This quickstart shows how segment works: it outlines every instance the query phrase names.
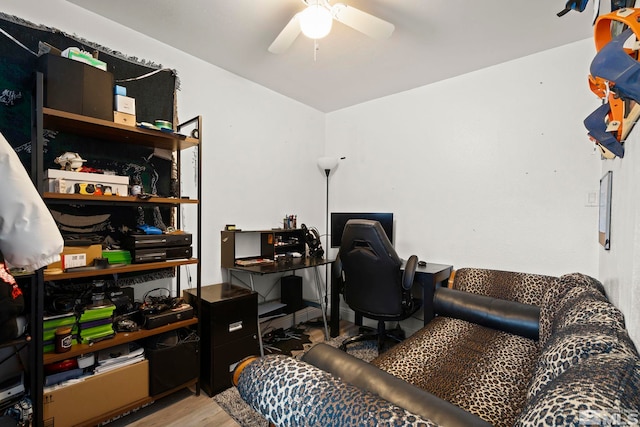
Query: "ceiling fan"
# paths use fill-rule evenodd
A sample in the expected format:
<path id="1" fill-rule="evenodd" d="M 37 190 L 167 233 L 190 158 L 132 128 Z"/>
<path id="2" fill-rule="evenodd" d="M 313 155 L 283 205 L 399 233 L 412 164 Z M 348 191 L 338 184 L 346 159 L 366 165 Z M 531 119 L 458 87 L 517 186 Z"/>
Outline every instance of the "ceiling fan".
<path id="1" fill-rule="evenodd" d="M 390 37 L 394 30 L 394 25 L 377 17 L 350 6 L 340 3 L 330 5 L 328 0 L 301 0 L 307 7 L 302 11 L 295 14 L 269 47 L 267 51 L 277 54 L 282 53 L 289 48 L 301 32 L 310 38 L 315 39 L 321 39 L 330 32 L 333 20 L 340 22 L 364 34 L 376 39 L 384 39 Z"/>

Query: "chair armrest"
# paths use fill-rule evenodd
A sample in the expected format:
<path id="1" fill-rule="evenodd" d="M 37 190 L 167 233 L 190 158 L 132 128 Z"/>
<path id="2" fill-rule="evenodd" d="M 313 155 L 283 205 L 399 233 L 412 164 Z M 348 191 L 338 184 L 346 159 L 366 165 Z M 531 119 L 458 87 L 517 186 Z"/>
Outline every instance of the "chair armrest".
<path id="1" fill-rule="evenodd" d="M 332 285 L 335 290 L 336 289 L 338 294 L 342 294 L 344 290 L 343 273 L 343 269 L 342 262 L 338 254 L 332 264 L 331 267 L 332 282 L 335 281 L 335 285 Z"/>
<path id="2" fill-rule="evenodd" d="M 402 280 L 402 286 L 404 290 L 409 290 L 413 286 L 415 275 L 416 270 L 418 263 L 418 259 L 416 255 L 411 255 L 407 261 L 405 267 L 403 271 Z"/>
<path id="3" fill-rule="evenodd" d="M 342 277 L 342 270 L 343 272 L 342 264 L 341 260 L 339 255 L 338 254 L 333 262 L 331 267 L 332 277 L 333 279 L 337 279 Z"/>

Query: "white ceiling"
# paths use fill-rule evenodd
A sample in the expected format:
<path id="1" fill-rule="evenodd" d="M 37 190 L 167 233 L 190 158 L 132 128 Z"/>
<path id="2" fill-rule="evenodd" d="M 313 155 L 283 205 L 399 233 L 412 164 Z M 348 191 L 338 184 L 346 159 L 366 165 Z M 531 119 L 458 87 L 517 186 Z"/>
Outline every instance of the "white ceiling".
<path id="1" fill-rule="evenodd" d="M 565 0 L 463 0 L 459 1 L 433 0 L 336 0 L 377 16 L 394 24 L 396 29 L 388 40 L 374 40 L 336 21 L 330 34 L 320 41 L 314 61 L 314 42 L 301 34 L 288 51 L 279 55 L 268 52 L 267 48 L 295 13 L 305 8 L 300 0 L 68 0 L 73 3 L 252 81 L 324 112 L 329 112 L 373 99 L 400 92 L 593 36 L 591 2 L 583 14 L 573 11 L 560 18 L 555 14 L 564 8 Z"/>

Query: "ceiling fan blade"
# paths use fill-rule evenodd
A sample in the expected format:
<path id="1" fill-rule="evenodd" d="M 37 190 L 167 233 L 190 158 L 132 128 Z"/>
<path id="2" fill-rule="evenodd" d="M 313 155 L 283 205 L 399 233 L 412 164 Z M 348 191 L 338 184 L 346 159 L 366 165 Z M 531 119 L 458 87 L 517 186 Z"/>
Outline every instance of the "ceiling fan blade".
<path id="1" fill-rule="evenodd" d="M 331 9 L 334 19 L 342 23 L 375 39 L 382 39 L 389 38 L 395 29 L 394 25 L 377 17 L 350 6 L 340 3 L 336 3 Z"/>
<path id="2" fill-rule="evenodd" d="M 293 17 L 268 48 L 268 51 L 275 54 L 279 54 L 285 52 L 292 44 L 301 32 L 299 21 L 298 14 L 293 16 Z"/>

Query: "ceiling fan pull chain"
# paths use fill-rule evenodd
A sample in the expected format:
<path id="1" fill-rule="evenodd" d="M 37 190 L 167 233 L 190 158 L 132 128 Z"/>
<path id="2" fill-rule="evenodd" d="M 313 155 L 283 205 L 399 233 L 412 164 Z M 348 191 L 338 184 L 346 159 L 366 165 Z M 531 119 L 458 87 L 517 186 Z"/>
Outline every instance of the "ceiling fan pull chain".
<path id="1" fill-rule="evenodd" d="M 314 62 L 316 62 L 317 58 L 317 53 L 319 46 L 318 48 L 318 43 L 317 39 L 314 39 Z"/>

